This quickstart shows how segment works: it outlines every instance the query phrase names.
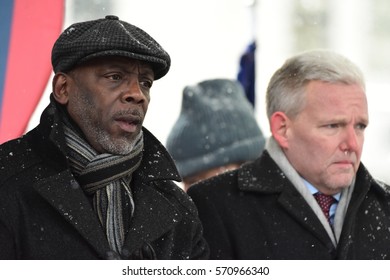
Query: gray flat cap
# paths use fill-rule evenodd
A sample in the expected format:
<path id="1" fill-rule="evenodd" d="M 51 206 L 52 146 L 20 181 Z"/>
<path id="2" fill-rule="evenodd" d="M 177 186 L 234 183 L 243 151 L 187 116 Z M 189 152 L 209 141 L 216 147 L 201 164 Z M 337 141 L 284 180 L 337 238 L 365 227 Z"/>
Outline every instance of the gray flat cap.
<path id="1" fill-rule="evenodd" d="M 169 70 L 171 61 L 169 55 L 151 36 L 141 29 L 129 23 L 119 20 L 119 18 L 111 15 L 101 19 L 76 23 L 65 29 L 55 43 L 52 50 L 52 65 L 55 73 L 60 72 L 66 72 L 78 65 L 93 58 L 105 56 L 123 56 L 143 61 L 150 62 L 154 71 L 156 80 L 166 75 Z"/>

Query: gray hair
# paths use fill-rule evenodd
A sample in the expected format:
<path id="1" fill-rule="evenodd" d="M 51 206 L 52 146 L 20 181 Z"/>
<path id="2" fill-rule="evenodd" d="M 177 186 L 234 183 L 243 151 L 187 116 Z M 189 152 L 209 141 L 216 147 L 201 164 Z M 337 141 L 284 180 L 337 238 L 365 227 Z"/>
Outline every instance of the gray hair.
<path id="1" fill-rule="evenodd" d="M 305 104 L 305 87 L 311 81 L 316 80 L 336 84 L 359 85 L 365 92 L 365 84 L 363 74 L 359 68 L 347 58 L 334 52 L 326 50 L 313 50 L 304 52 L 290 58 L 275 72 L 270 81 L 267 89 L 266 96 L 267 115 L 270 120 L 273 113 L 279 111 L 283 112 L 288 116 L 292 118 L 296 116 L 303 108 Z"/>

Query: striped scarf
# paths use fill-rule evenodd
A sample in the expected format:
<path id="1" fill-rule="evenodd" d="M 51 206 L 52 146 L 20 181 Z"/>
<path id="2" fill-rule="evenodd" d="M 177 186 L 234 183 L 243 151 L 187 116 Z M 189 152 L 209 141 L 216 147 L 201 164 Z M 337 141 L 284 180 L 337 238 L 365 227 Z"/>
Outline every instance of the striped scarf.
<path id="1" fill-rule="evenodd" d="M 142 130 L 135 142 L 136 143 L 131 153 L 127 155 L 98 154 L 76 131 L 68 121 L 64 119 L 64 130 L 66 142 L 68 149 L 69 162 L 72 172 L 83 189 L 87 194 L 92 196 L 93 206 L 104 229 L 111 249 L 120 255 L 123 246 L 126 233 L 129 226 L 129 222 L 134 212 L 134 203 L 130 186 L 132 174 L 139 166 L 142 158 L 143 142 L 143 137 Z"/>

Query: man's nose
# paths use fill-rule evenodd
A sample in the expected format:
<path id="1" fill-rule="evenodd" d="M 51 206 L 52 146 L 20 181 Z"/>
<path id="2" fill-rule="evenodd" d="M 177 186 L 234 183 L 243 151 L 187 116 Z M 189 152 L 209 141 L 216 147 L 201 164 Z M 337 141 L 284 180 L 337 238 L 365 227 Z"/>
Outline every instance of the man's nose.
<path id="1" fill-rule="evenodd" d="M 124 90 L 123 88 L 123 90 L 121 98 L 122 102 L 127 103 L 135 103 L 137 104 L 142 103 L 146 101 L 146 97 L 142 90 L 138 81 L 139 80 L 133 80 L 126 83 Z"/>
<path id="2" fill-rule="evenodd" d="M 351 126 L 347 126 L 345 132 L 345 136 L 343 148 L 344 151 L 356 152 L 359 148 L 359 137 L 355 127 Z"/>

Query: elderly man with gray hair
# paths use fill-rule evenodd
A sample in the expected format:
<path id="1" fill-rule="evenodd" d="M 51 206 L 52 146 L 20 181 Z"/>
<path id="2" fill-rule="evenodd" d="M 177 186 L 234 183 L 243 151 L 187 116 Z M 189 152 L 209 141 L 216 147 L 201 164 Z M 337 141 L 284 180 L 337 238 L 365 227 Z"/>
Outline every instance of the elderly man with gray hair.
<path id="1" fill-rule="evenodd" d="M 240 168 L 194 185 L 188 192 L 197 205 L 213 259 L 390 259 L 390 196 L 389 187 L 375 180 L 360 161 L 363 147 L 365 129 L 369 122 L 368 109 L 363 74 L 353 63 L 343 56 L 327 50 L 314 50 L 299 54 L 287 60 L 281 68 L 277 70 L 270 80 L 266 95 L 267 113 L 272 134 L 262 155 L 252 163 L 245 164 Z"/>

